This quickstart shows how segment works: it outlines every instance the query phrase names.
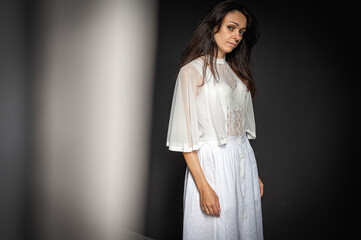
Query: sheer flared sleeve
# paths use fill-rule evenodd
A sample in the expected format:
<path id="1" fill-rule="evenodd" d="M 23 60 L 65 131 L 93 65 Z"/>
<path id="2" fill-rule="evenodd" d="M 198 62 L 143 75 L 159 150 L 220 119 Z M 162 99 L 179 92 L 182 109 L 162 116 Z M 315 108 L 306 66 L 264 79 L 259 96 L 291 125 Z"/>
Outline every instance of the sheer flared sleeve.
<path id="1" fill-rule="evenodd" d="M 180 69 L 176 80 L 172 103 L 168 128 L 166 147 L 167 145 L 171 151 L 187 152 L 191 152 L 200 148 L 199 141 L 199 131 L 196 106 L 196 97 L 199 91 L 198 85 L 200 76 L 194 67 L 187 65 Z"/>
<path id="2" fill-rule="evenodd" d="M 246 120 L 245 125 L 245 130 L 248 139 L 255 139 L 256 137 L 255 120 L 253 106 L 251 93 L 248 90 L 246 98 L 246 105 L 245 116 Z"/>

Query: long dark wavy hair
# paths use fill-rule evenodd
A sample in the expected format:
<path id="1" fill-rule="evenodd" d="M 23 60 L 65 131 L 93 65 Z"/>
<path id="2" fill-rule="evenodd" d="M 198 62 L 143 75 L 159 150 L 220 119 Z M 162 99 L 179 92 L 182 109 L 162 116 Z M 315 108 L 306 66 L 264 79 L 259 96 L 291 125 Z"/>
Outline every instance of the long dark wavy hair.
<path id="1" fill-rule="evenodd" d="M 238 11 L 246 17 L 247 21 L 246 30 L 241 41 L 233 51 L 226 54 L 226 60 L 230 67 L 246 86 L 253 98 L 256 94 L 256 89 L 250 62 L 252 48 L 256 43 L 259 37 L 258 22 L 254 15 L 245 7 L 233 0 L 228 0 L 224 1 L 221 1 L 214 5 L 197 27 L 183 52 L 182 52 L 180 61 L 178 65 L 178 72 L 184 65 L 201 56 L 206 56 L 203 72 L 203 82 L 201 86 L 204 84 L 207 66 L 209 66 L 212 73 L 215 77 L 217 71 L 214 59 L 218 53 L 218 47 L 214 38 L 214 28 L 218 32 L 225 16 L 232 11 Z"/>

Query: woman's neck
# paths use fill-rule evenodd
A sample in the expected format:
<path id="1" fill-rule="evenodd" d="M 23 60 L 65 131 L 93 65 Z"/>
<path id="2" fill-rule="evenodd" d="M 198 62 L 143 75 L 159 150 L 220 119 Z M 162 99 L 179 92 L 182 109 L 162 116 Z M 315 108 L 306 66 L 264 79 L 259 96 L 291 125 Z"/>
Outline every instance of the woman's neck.
<path id="1" fill-rule="evenodd" d="M 218 55 L 214 54 L 215 57 L 221 59 L 225 59 L 226 55 L 226 54 L 219 49 L 218 50 L 218 54 L 216 54 Z"/>

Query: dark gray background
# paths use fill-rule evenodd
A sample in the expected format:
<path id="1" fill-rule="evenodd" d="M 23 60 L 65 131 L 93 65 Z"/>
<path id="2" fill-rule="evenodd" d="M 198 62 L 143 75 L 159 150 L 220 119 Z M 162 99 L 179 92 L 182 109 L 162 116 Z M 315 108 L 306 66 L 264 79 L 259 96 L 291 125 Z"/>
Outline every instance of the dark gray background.
<path id="1" fill-rule="evenodd" d="M 257 139 L 251 142 L 256 154 L 260 175 L 265 185 L 265 192 L 262 200 L 265 238 L 270 240 L 295 239 L 350 239 L 352 230 L 358 230 L 352 223 L 357 221 L 357 184 L 359 155 L 357 141 L 359 127 L 355 116 L 359 113 L 357 85 L 359 77 L 358 56 L 356 52 L 359 43 L 354 43 L 358 33 L 355 10 L 356 6 L 347 2 L 287 1 L 247 1 L 241 2 L 250 8 L 260 21 L 261 38 L 254 50 L 253 58 L 258 94 L 254 100 L 257 134 Z M 33 144 L 32 120 L 36 114 L 33 108 L 34 78 L 36 51 L 34 42 L 38 33 L 35 24 L 37 16 L 37 1 L 17 1 L 3 0 L 0 9 L 0 214 L 0 240 L 34 239 L 33 211 L 32 207 L 34 185 L 31 178 L 35 161 L 32 154 Z M 182 1 L 159 0 L 159 6 L 157 54 L 152 128 L 147 210 L 144 235 L 156 239 L 182 239 L 182 205 L 184 173 L 186 165 L 181 153 L 171 152 L 166 148 L 165 143 L 177 64 L 181 53 L 195 28 L 214 0 Z"/>
<path id="2" fill-rule="evenodd" d="M 33 142 L 31 141 L 32 129 L 32 124 L 31 120 L 35 113 L 32 108 L 32 84 L 34 68 L 33 62 L 35 49 L 31 47 L 34 46 L 33 40 L 37 33 L 34 28 L 33 21 L 36 14 L 35 9 L 36 1 L 30 1 L 18 0 L 14 1 L 8 0 L 3 0 L 0 5 L 0 239 L 9 240 L 32 239 L 31 232 L 33 221 L 30 215 L 32 198 L 33 183 L 29 181 L 33 168 L 32 148 Z"/>
<path id="3" fill-rule="evenodd" d="M 352 59 L 349 52 L 354 30 L 349 25 L 353 23 L 352 6 L 345 3 L 308 1 L 246 1 L 239 1 L 249 8 L 257 17 L 260 23 L 261 38 L 254 49 L 253 62 L 258 93 L 254 99 L 257 139 L 251 142 L 255 152 L 260 176 L 265 186 L 264 195 L 262 199 L 265 239 L 335 239 L 339 237 L 346 239 L 352 228 L 349 222 L 355 208 L 355 197 L 352 190 L 352 175 L 349 170 L 354 166 L 356 158 L 352 156 L 350 144 L 355 130 L 352 126 L 351 115 L 356 110 L 350 107 L 353 97 L 351 91 L 355 78 L 350 72 Z M 196 1 L 169 1 L 161 0 L 159 6 L 159 25 L 152 136 L 152 146 L 146 226 L 146 235 L 158 239 L 181 239 L 182 231 L 182 215 L 184 170 L 186 165 L 181 153 L 168 151 L 165 144 L 177 65 L 180 55 L 197 24 L 215 1 L 204 0 Z"/>

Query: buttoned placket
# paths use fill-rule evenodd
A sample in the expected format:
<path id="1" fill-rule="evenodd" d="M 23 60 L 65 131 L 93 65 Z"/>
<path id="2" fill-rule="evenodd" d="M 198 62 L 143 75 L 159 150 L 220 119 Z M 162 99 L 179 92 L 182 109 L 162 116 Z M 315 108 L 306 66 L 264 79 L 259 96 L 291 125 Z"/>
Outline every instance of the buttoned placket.
<path id="1" fill-rule="evenodd" d="M 245 156 L 244 147 L 242 141 L 242 137 L 239 137 L 237 141 L 239 142 L 241 147 L 241 151 L 239 154 L 241 160 L 240 162 L 241 176 L 243 180 L 243 182 L 241 179 L 241 189 L 242 193 L 241 193 L 243 200 L 243 202 L 246 206 L 246 186 L 245 182 L 246 178 L 245 167 Z M 243 219 L 246 220 L 248 219 L 248 215 L 246 211 L 243 216 Z M 244 205 L 244 209 L 248 209 L 245 207 Z"/>

